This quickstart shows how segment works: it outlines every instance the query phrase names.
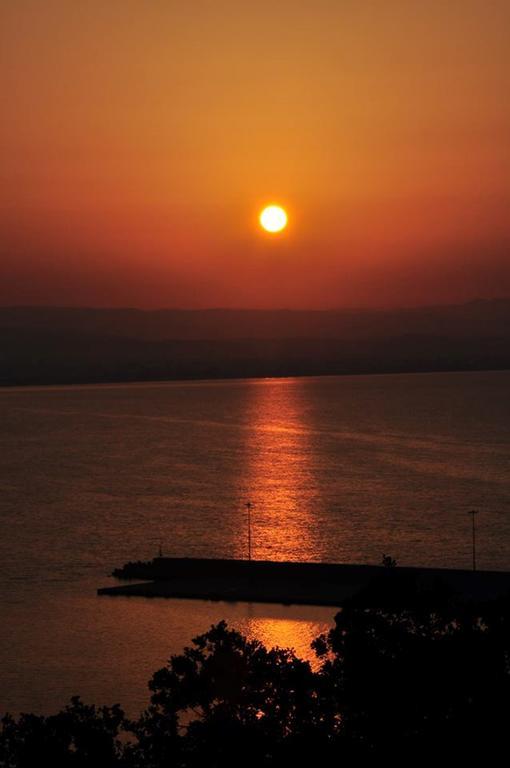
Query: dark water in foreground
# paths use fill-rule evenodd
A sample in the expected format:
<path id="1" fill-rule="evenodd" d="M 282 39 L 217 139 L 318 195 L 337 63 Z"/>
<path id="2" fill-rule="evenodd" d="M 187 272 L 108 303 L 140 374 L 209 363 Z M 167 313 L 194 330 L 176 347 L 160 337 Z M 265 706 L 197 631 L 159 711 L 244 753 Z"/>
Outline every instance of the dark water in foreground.
<path id="1" fill-rule="evenodd" d="M 310 640 L 331 623 L 332 610 L 96 597 L 95 589 L 112 581 L 105 576 L 115 564 L 156 555 L 160 540 L 165 554 L 243 557 L 246 552 L 245 500 L 253 501 L 253 549 L 256 558 L 379 562 L 384 551 L 403 564 L 470 567 L 470 509 L 478 508 L 478 561 L 481 568 L 510 569 L 510 372 L 400 375 L 0 390 L 0 571 L 0 710 L 52 711 L 77 692 L 94 703 L 122 702 L 133 714 L 147 702 L 145 683 L 152 672 L 194 636 L 222 617 L 269 644 L 290 645 L 307 655 Z"/>

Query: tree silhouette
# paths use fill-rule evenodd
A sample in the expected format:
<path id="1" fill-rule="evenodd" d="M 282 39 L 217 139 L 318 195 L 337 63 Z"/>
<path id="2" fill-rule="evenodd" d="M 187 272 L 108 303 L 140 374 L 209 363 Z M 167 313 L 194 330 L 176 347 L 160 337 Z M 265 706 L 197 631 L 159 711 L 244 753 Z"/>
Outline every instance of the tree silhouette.
<path id="1" fill-rule="evenodd" d="M 269 756 L 293 751 L 297 754 L 310 746 L 325 729 L 321 719 L 316 687 L 317 678 L 308 662 L 298 659 L 291 650 L 267 649 L 257 640 L 248 640 L 221 621 L 207 633 L 196 638 L 183 654 L 170 659 L 168 666 L 156 672 L 150 683 L 152 694 L 150 706 L 133 728 L 139 744 L 132 750 L 143 765 L 161 765 L 168 759 L 179 760 L 186 756 L 186 765 L 265 765 Z M 143 761 L 149 751 L 152 762 Z"/>
<path id="2" fill-rule="evenodd" d="M 494 746 L 506 741 L 506 731 L 510 710 L 509 644 L 508 624 L 497 612 L 482 619 L 479 612 L 466 606 L 453 616 L 424 609 L 403 610 L 365 609 L 355 606 L 348 606 L 336 615 L 335 626 L 329 634 L 315 641 L 314 648 L 323 662 L 319 672 L 329 696 L 333 696 L 332 709 L 341 715 L 342 750 L 344 754 L 390 756 L 398 754 L 445 755 L 447 751 L 458 758 L 463 751 L 471 759 L 478 748 L 486 754 L 486 744 Z"/>
<path id="3" fill-rule="evenodd" d="M 98 708 L 86 705 L 77 697 L 73 697 L 70 705 L 56 715 L 46 717 L 23 713 L 17 721 L 7 714 L 2 720 L 2 729 L 0 733 L 0 767 L 33 768 L 37 766 L 47 765 L 53 768 L 87 768 L 91 766 L 100 766 L 104 768 L 123 766 L 123 748 L 118 736 L 124 721 L 124 713 L 119 706 Z"/>
<path id="4" fill-rule="evenodd" d="M 349 765 L 361 761 L 373 764 L 375 760 L 444 762 L 477 759 L 490 765 L 492 752 L 506 750 L 510 705 L 510 613 L 506 602 L 478 608 L 443 601 L 444 610 L 431 609 L 432 598 L 421 599 L 411 610 L 393 602 L 391 607 L 367 607 L 352 600 L 337 614 L 333 629 L 313 642 L 319 665 L 316 669 L 287 649 L 268 649 L 256 640 L 249 640 L 221 621 L 155 673 L 149 684 L 151 695 L 149 706 L 136 721 L 128 721 L 119 707 L 97 709 L 76 699 L 59 714 L 49 717 L 22 715 L 18 720 L 4 716 L 0 733 L 0 767 L 5 768 L 31 768 L 46 763 L 54 768 L 194 768 L 243 766 L 282 767 L 315 762 Z"/>

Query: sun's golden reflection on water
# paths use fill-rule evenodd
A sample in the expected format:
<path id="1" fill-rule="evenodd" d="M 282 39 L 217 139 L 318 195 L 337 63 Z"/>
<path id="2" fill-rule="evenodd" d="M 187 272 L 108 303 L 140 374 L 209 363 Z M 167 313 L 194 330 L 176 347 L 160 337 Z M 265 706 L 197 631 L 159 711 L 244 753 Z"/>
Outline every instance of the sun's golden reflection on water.
<path id="1" fill-rule="evenodd" d="M 314 669 L 318 666 L 317 658 L 311 647 L 312 642 L 320 635 L 328 631 L 333 623 L 333 616 L 329 617 L 324 616 L 322 621 L 312 620 L 300 620 L 292 618 L 254 617 L 246 620 L 244 628 L 240 627 L 251 638 L 259 640 L 268 648 L 278 647 L 293 649 L 298 657 L 309 661 Z"/>
<path id="2" fill-rule="evenodd" d="M 307 422 L 306 403 L 301 388 L 296 380 L 255 382 L 251 388 L 251 398 L 246 417 L 251 429 L 246 430 L 244 472 L 240 486 L 252 504 L 252 555 L 254 559 L 286 560 L 290 559 L 305 560 L 314 559 L 318 550 L 313 542 L 316 526 L 313 509 L 317 486 L 314 475 L 315 452 Z M 241 538 L 239 556 L 246 556 L 245 543 Z"/>
<path id="3" fill-rule="evenodd" d="M 236 543 L 236 557 L 247 558 L 247 514 L 244 510 L 246 501 L 251 501 L 252 537 L 252 558 L 256 560 L 315 560 L 320 549 L 316 542 L 320 534 L 320 522 L 317 512 L 319 506 L 317 496 L 319 484 L 316 472 L 316 447 L 314 443 L 314 432 L 307 409 L 307 400 L 300 381 L 289 379 L 250 382 L 245 417 L 247 429 L 243 430 L 242 458 L 240 468 L 238 508 L 242 511 L 240 534 Z M 242 618 L 235 618 L 232 624 L 249 637 L 260 640 L 267 647 L 292 648 L 300 658 L 308 659 L 316 667 L 317 660 L 310 646 L 313 640 L 332 626 L 335 610 L 314 607 L 248 604 L 241 608 Z"/>

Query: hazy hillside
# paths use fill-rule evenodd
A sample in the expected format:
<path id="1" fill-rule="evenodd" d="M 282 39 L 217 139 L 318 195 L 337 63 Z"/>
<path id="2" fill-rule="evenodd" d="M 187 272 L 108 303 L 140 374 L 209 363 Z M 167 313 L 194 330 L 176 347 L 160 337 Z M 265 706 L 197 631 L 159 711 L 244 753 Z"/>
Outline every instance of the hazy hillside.
<path id="1" fill-rule="evenodd" d="M 293 310 L 161 310 L 69 308 L 37 307 L 0 307 L 0 327 L 31 328 L 76 331 L 148 340 L 185 339 L 232 339 L 255 338 L 265 339 L 284 338 L 339 338 L 349 340 L 361 338 L 379 338 L 409 333 L 457 337 L 510 335 L 510 299 L 506 300 L 476 301 L 461 305 L 392 310 L 297 311 Z"/>
<path id="2" fill-rule="evenodd" d="M 333 312 L 224 310 L 191 311 L 183 310 L 144 311 L 131 309 L 16 308 L 0 308 L 0 384 L 53 383 L 147 379 L 294 375 L 402 371 L 452 370 L 510 367 L 510 300 L 472 302 L 464 305 L 387 311 L 337 311 Z"/>

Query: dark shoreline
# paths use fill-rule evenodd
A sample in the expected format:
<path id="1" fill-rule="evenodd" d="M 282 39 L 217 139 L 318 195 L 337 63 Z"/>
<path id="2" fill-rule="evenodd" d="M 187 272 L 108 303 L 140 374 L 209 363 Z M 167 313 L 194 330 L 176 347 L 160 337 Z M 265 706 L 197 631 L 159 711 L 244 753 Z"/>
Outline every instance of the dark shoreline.
<path id="1" fill-rule="evenodd" d="M 455 305 L 389 310 L 316 311 L 296 310 L 174 310 L 152 311 L 38 307 L 0 307 L 1 386 L 30 386 L 147 381 L 198 381 L 202 380 L 433 372 L 507 370 L 510 366 L 510 299 L 493 299 Z"/>
<path id="2" fill-rule="evenodd" d="M 69 381 L 8 383 L 0 381 L 0 390 L 6 390 L 19 389 L 26 390 L 46 388 L 91 387 L 101 387 L 125 385 L 129 385 L 187 383 L 193 384 L 211 382 L 217 383 L 224 382 L 261 380 L 296 379 L 341 378 L 375 376 L 404 376 L 444 374 L 491 373 L 502 373 L 510 371 L 510 366 L 506 365 L 501 367 L 441 368 L 423 370 L 413 369 L 370 371 L 359 371 L 335 373 L 297 373 L 266 375 L 231 375 L 202 377 L 164 378 L 125 378 L 101 380 L 94 379 L 79 381 Z"/>

